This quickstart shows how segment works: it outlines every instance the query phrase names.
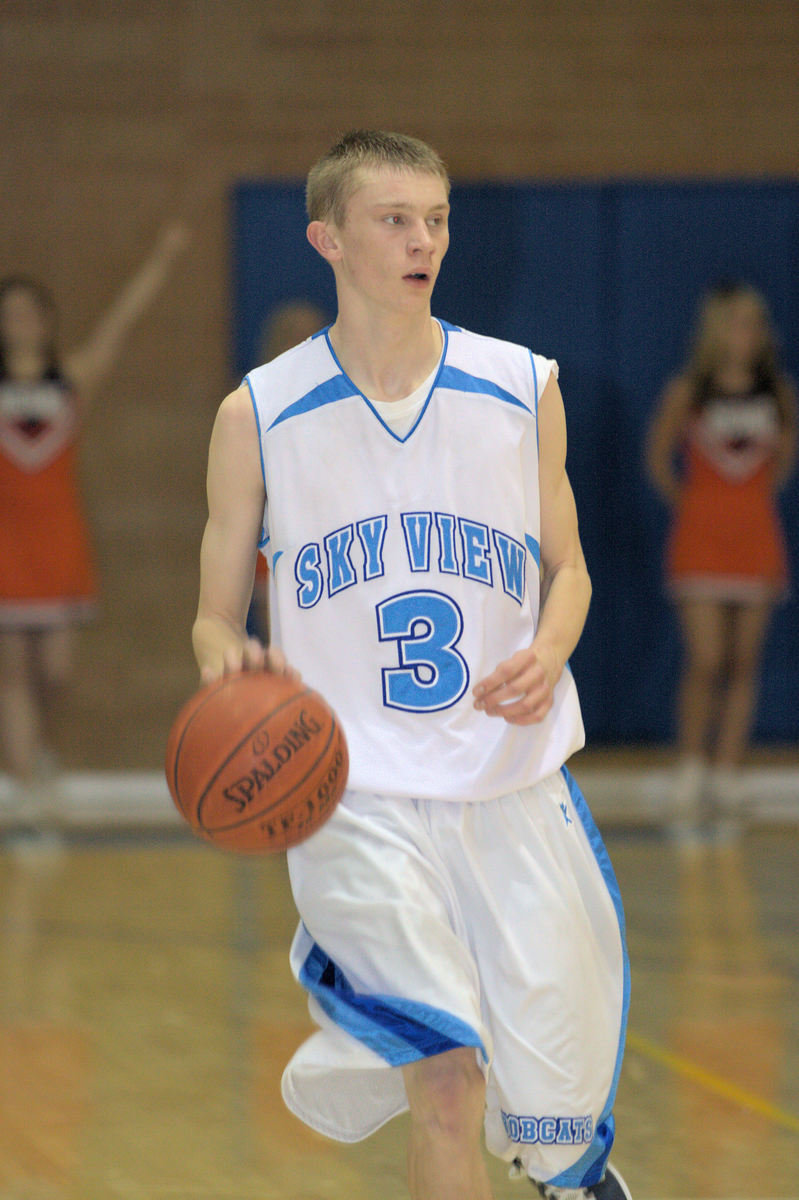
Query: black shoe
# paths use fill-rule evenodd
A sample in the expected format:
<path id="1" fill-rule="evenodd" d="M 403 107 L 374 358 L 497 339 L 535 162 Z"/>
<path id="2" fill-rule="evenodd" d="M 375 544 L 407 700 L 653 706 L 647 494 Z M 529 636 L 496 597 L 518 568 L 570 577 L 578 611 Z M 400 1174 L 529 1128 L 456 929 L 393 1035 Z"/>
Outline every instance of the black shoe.
<path id="1" fill-rule="evenodd" d="M 586 1188 L 562 1188 L 530 1179 L 530 1182 L 544 1200 L 632 1200 L 630 1191 L 617 1168 L 608 1162 L 603 1179 L 599 1183 Z M 515 1159 L 511 1168 L 511 1177 L 518 1177 L 524 1174 L 520 1160 Z"/>
<path id="2" fill-rule="evenodd" d="M 608 1162 L 603 1179 L 597 1184 L 588 1189 L 588 1193 L 598 1200 L 632 1200 L 629 1188 L 617 1168 Z"/>

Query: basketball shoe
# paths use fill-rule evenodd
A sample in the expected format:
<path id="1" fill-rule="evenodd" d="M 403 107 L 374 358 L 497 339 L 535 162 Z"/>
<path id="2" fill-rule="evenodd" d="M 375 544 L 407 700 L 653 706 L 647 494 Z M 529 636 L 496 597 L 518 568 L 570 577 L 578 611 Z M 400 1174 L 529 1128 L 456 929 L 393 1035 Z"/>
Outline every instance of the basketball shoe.
<path id="1" fill-rule="evenodd" d="M 568 1188 L 558 1187 L 530 1179 L 530 1182 L 543 1200 L 632 1200 L 630 1190 L 617 1169 L 608 1162 L 602 1181 L 587 1188 Z M 521 1163 L 517 1158 L 511 1166 L 511 1177 L 516 1179 L 525 1175 Z"/>

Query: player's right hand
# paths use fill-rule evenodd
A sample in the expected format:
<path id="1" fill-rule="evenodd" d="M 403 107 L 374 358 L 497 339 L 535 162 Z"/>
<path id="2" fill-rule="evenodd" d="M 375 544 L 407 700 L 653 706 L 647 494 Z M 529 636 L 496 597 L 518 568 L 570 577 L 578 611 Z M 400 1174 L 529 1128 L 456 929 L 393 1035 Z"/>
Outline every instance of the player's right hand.
<path id="1" fill-rule="evenodd" d="M 290 665 L 282 651 L 275 647 L 270 646 L 266 650 L 266 668 L 273 673 L 286 676 L 288 678 L 299 681 L 301 677 L 300 673 L 297 669 Z"/>
<path id="2" fill-rule="evenodd" d="M 223 677 L 245 671 L 266 670 L 295 679 L 300 679 L 299 671 L 289 665 L 282 651 L 274 647 L 265 648 L 259 640 L 251 637 L 236 645 L 229 645 L 213 662 L 205 663 L 201 670 L 201 679 L 203 684 L 210 684 Z"/>
<path id="3" fill-rule="evenodd" d="M 256 638 L 248 638 L 240 643 L 227 645 L 221 653 L 217 653 L 212 660 L 203 664 L 201 668 L 201 679 L 203 684 L 210 684 L 226 675 L 231 675 L 246 670 L 261 670 L 267 667 L 267 651 Z"/>

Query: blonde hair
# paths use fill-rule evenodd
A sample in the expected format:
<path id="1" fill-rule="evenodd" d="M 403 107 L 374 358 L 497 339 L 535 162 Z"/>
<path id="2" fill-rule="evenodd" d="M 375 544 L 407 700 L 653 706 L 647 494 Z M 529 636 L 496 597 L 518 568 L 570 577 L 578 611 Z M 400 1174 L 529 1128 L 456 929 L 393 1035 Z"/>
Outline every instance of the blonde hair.
<path id="1" fill-rule="evenodd" d="M 306 208 L 310 221 L 331 219 L 340 227 L 344 224 L 347 203 L 358 186 L 358 174 L 360 169 L 386 166 L 401 170 L 421 172 L 438 176 L 442 181 L 449 196 L 450 182 L 446 166 L 436 151 L 421 140 L 402 134 L 376 130 L 356 130 L 346 134 L 324 155 L 315 163 L 308 174 L 306 188 Z"/>
<path id="2" fill-rule="evenodd" d="M 724 353 L 724 332 L 734 305 L 743 301 L 750 303 L 759 316 L 763 330 L 762 344 L 751 366 L 758 384 L 774 391 L 778 382 L 777 351 L 776 340 L 767 303 L 761 293 L 751 285 L 744 283 L 722 283 L 707 292 L 700 302 L 686 373 L 692 384 L 695 397 L 699 399 L 713 382 Z"/>

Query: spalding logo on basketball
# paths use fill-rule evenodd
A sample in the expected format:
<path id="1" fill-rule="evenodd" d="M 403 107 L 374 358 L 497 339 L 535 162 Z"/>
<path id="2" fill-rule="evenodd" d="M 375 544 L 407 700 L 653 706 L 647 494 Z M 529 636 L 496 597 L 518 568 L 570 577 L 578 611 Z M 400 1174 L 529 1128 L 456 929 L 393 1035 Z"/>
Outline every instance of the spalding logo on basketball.
<path id="1" fill-rule="evenodd" d="M 345 789 L 348 771 L 348 753 L 344 734 L 333 711 L 315 690 L 284 677 L 260 671 L 231 675 L 200 689 L 180 711 L 169 734 L 165 769 L 170 792 L 179 811 L 198 835 L 225 848 L 252 853 L 282 851 L 306 839 L 329 818 Z"/>

